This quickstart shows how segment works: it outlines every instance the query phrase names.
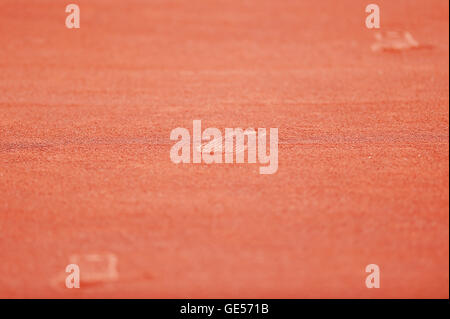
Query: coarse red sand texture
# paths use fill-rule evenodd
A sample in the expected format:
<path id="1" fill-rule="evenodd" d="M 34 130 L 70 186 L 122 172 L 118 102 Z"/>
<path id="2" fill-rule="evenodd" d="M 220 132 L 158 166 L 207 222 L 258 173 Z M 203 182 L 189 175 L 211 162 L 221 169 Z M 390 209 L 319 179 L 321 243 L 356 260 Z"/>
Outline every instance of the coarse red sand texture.
<path id="1" fill-rule="evenodd" d="M 448 0 L 376 1 L 381 9 L 381 30 L 409 31 L 421 45 L 418 49 L 393 52 L 372 52 L 375 31 L 364 27 L 366 1 L 347 0 L 295 1 L 267 1 L 75 0 L 81 10 L 81 29 L 65 28 L 65 6 L 72 2 L 59 0 L 1 0 L 0 13 L 0 297 L 87 298 L 111 297 L 244 298 L 449 298 L 449 42 Z M 275 175 L 259 175 L 259 164 L 174 164 L 169 159 L 170 131 L 178 126 L 192 130 L 192 119 L 202 119 L 202 127 L 279 127 L 279 169 Z M 65 268 L 72 255 L 115 254 L 117 262 L 118 279 L 83 283 L 80 289 L 64 289 Z M 381 289 L 367 289 L 365 266 L 374 263 L 381 267 Z"/>

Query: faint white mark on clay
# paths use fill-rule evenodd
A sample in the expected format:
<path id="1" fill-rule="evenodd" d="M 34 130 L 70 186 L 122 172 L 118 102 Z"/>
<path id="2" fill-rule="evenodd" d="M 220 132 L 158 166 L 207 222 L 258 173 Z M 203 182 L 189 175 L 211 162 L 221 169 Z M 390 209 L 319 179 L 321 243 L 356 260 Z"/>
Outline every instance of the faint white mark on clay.
<path id="1" fill-rule="evenodd" d="M 403 32 L 397 31 L 389 31 L 385 32 L 375 32 L 375 41 L 371 47 L 372 51 L 376 52 L 383 51 L 399 51 L 419 48 L 420 46 L 417 40 L 416 41 L 410 32 L 404 31 Z"/>
<path id="2" fill-rule="evenodd" d="M 93 253 L 93 254 L 76 255 L 72 255 L 69 259 L 71 263 L 76 264 L 80 266 L 81 276 L 81 283 L 88 284 L 93 284 L 105 282 L 109 282 L 117 280 L 119 276 L 117 269 L 117 262 L 118 260 L 115 254 L 110 253 L 106 253 L 102 254 Z"/>

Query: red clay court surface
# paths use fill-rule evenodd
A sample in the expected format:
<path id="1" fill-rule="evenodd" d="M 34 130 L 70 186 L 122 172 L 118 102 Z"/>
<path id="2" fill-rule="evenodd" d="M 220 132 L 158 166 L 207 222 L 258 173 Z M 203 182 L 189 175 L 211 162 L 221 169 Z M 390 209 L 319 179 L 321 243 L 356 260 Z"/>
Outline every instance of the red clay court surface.
<path id="1" fill-rule="evenodd" d="M 364 27 L 366 1 L 255 1 L 147 1 L 75 0 L 81 10 L 81 29 L 65 28 L 67 1 L 1 0 L 0 11 L 0 298 L 34 297 L 83 298 L 113 297 L 242 298 L 449 298 L 449 31 L 448 0 L 373 1 L 381 7 L 381 31 L 400 30 L 409 31 L 422 46 L 413 50 L 372 52 L 375 31 Z M 279 127 L 279 170 L 274 175 L 258 175 L 259 164 L 173 164 L 169 157 L 171 130 L 179 126 L 192 130 L 192 120 L 202 119 L 202 127 Z M 82 280 L 80 289 L 64 289 L 65 268 L 72 255 L 109 254 L 117 259 L 117 278 L 101 278 L 103 264 L 90 270 L 94 280 Z M 381 267 L 381 289 L 367 289 L 365 266 L 374 263 Z"/>

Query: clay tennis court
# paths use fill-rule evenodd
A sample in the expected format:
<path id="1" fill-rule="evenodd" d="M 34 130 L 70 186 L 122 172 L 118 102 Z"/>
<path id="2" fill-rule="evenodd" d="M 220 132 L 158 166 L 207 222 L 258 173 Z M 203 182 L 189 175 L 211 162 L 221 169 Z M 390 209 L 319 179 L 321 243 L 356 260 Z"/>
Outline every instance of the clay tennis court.
<path id="1" fill-rule="evenodd" d="M 381 7 L 381 31 L 409 32 L 420 45 L 410 49 L 372 50 L 377 30 L 365 28 L 365 6 L 372 2 L 355 0 L 285 1 L 73 0 L 81 9 L 81 29 L 69 29 L 65 27 L 67 1 L 1 0 L 0 13 L 0 298 L 15 298 L 449 298 L 449 5 L 447 0 L 420 0 L 372 1 Z M 175 164 L 169 159 L 171 130 L 177 127 L 191 128 L 195 119 L 202 119 L 202 127 L 258 127 L 279 129 L 279 170 L 273 175 L 260 175 L 256 164 Z M 65 289 L 66 266 L 75 260 L 80 262 L 81 289 Z M 365 284 L 367 264 L 378 264 L 381 272 L 381 288 L 369 290 Z"/>

